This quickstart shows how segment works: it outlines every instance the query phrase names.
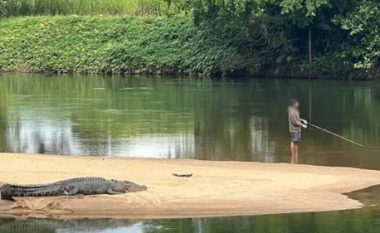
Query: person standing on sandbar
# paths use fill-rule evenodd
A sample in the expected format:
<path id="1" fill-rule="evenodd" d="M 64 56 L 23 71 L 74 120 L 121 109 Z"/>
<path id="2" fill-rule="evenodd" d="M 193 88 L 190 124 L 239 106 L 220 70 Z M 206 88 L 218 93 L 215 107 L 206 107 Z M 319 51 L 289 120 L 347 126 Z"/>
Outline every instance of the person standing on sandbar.
<path id="1" fill-rule="evenodd" d="M 299 144 L 301 141 L 301 134 L 302 128 L 306 129 L 307 127 L 308 122 L 305 120 L 300 118 L 299 105 L 299 101 L 295 99 L 292 99 L 289 104 L 288 109 L 288 114 L 289 128 L 291 140 L 290 146 L 291 154 L 291 163 L 293 164 L 297 164 L 298 162 L 298 150 Z"/>

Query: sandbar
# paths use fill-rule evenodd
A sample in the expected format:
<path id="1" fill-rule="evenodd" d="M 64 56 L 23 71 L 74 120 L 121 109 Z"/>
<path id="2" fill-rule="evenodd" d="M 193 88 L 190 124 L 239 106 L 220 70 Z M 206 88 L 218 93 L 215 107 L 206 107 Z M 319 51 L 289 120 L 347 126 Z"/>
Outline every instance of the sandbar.
<path id="1" fill-rule="evenodd" d="M 72 219 L 79 218 L 124 218 L 133 219 L 211 217 L 229 216 L 328 211 L 360 208 L 362 205 L 359 201 L 351 199 L 343 194 L 353 191 L 380 184 L 380 171 L 338 167 L 326 167 L 320 166 L 246 162 L 214 161 L 189 160 L 181 159 L 146 159 L 111 157 L 71 156 L 39 155 L 1 153 L 0 158 L 0 183 L 30 184 L 37 183 L 46 183 L 75 177 L 98 176 L 115 179 L 128 180 L 141 184 L 147 185 L 148 191 L 115 195 L 41 197 L 17 198 L 15 202 L 0 200 L 0 217 L 31 217 Z M 178 173 L 182 174 L 193 173 L 192 177 L 176 177 L 171 173 Z"/>

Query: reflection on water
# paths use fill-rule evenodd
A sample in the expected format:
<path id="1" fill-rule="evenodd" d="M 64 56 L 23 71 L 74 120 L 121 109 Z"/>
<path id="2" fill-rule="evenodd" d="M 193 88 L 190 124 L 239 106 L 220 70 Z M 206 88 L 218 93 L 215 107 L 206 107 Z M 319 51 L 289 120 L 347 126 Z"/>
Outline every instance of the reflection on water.
<path id="1" fill-rule="evenodd" d="M 71 233 L 88 232 L 142 232 L 141 225 L 140 221 L 132 220 L 103 219 L 93 220 L 89 220 L 85 219 L 79 220 L 65 220 L 43 219 L 27 219 L 23 220 L 19 219 L 0 219 L 0 232 L 5 233 L 22 233 L 26 232 L 35 233 L 60 233 L 69 232 Z"/>
<path id="2" fill-rule="evenodd" d="M 188 233 L 192 232 L 197 233 L 290 233 L 378 233 L 380 225 L 380 209 L 368 208 L 366 209 L 324 213 L 290 214 L 241 217 L 208 218 L 161 220 L 145 220 L 141 221 L 121 220 L 70 220 L 66 221 L 62 220 L 33 219 L 25 220 L 0 219 L 0 232 L 5 233 L 80 233 L 89 232 L 98 233 Z"/>
<path id="3" fill-rule="evenodd" d="M 303 116 L 315 123 L 361 143 L 369 145 L 379 145 L 380 131 L 380 93 L 379 84 L 362 82 L 311 81 L 293 80 L 242 80 L 238 81 L 180 80 L 141 77 L 131 78 L 107 77 L 64 77 L 24 76 L 12 74 L 0 75 L 0 147 L 2 151 L 54 154 L 87 155 L 109 155 L 170 158 L 193 158 L 213 160 L 233 160 L 275 162 L 289 162 L 289 157 L 286 104 L 290 98 L 295 97 L 301 99 Z M 380 159 L 377 155 L 379 150 L 362 149 L 314 129 L 304 131 L 300 162 L 314 164 L 362 167 L 380 169 Z"/>
<path id="4" fill-rule="evenodd" d="M 88 232 L 109 233 L 174 233 L 178 232 L 185 233 L 233 233 L 237 232 L 242 233 L 313 233 L 375 233 L 379 232 L 380 222 L 380 208 L 379 203 L 380 185 L 350 194 L 348 195 L 365 203 L 367 207 L 357 210 L 340 211 L 321 213 L 284 214 L 276 215 L 212 218 L 205 218 L 161 220 L 144 220 L 140 221 L 136 220 L 101 219 L 91 220 L 86 219 L 78 220 L 30 219 L 25 220 L 5 219 L 0 219 L 0 233 L 71 233 Z"/>

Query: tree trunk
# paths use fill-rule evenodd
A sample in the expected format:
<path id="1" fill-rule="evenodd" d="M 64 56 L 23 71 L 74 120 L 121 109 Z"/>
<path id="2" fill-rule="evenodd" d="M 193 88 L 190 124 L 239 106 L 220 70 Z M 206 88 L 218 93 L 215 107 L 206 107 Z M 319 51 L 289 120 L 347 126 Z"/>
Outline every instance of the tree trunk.
<path id="1" fill-rule="evenodd" d="M 311 26 L 309 26 L 308 31 L 308 63 L 311 64 L 312 62 L 312 37 Z"/>

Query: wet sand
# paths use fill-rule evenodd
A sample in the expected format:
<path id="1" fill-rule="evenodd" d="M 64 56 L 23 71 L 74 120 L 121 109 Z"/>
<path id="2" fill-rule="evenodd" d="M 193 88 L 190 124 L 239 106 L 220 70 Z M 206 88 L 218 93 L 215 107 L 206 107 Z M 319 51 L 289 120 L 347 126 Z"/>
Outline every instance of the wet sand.
<path id="1" fill-rule="evenodd" d="M 21 154 L 0 154 L 0 183 L 9 183 L 25 184 L 34 183 L 45 183 L 74 177 L 97 176 L 131 181 L 148 186 L 148 191 L 111 196 L 105 195 L 74 197 L 67 196 L 55 197 L 27 198 L 17 198 L 16 202 L 0 201 L 0 217 L 42 217 L 65 218 L 175 218 L 270 214 L 279 213 L 309 212 L 339 210 L 360 208 L 363 204 L 342 194 L 374 185 L 380 184 L 380 172 L 361 169 L 282 164 L 270 164 L 246 162 L 221 162 L 189 160 L 140 159 L 99 157 L 29 155 Z M 192 173 L 193 177 L 187 178 L 175 177 L 171 173 Z"/>

